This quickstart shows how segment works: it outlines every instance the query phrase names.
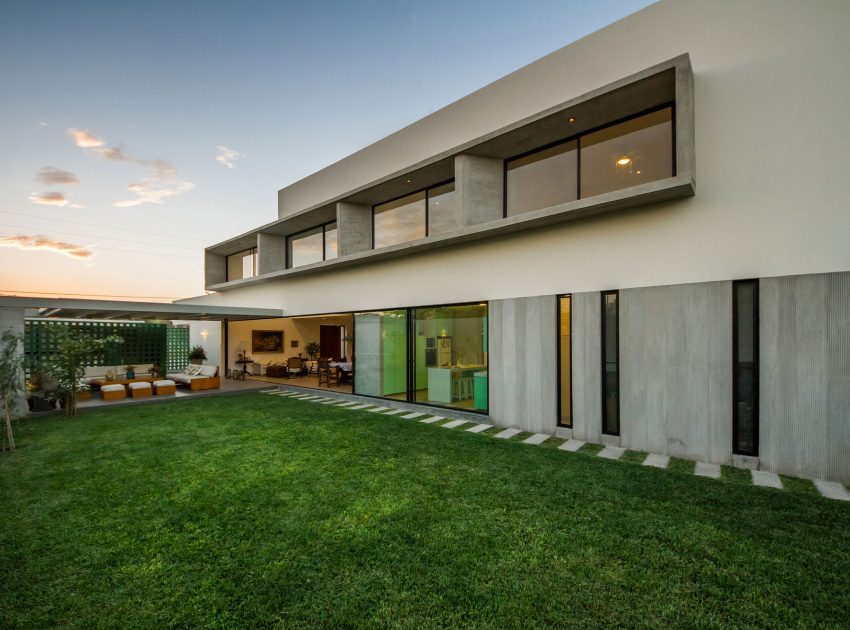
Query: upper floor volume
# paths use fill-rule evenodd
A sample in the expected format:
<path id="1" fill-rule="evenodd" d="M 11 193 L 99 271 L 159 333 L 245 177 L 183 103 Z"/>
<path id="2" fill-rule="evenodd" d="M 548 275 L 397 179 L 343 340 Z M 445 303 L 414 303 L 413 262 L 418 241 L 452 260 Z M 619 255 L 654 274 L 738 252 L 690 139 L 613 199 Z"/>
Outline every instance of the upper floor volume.
<path id="1" fill-rule="evenodd" d="M 694 194 L 694 118 L 693 77 L 689 57 L 684 54 L 435 154 L 413 165 L 327 198 L 315 190 L 311 192 L 323 201 L 302 209 L 287 209 L 281 219 L 206 249 L 206 288 L 217 291 L 345 267 L 450 246 Z M 354 181 L 361 155 L 356 154 L 334 166 L 345 181 Z M 369 150 L 385 152 L 384 159 L 392 161 L 394 143 L 378 143 Z"/>

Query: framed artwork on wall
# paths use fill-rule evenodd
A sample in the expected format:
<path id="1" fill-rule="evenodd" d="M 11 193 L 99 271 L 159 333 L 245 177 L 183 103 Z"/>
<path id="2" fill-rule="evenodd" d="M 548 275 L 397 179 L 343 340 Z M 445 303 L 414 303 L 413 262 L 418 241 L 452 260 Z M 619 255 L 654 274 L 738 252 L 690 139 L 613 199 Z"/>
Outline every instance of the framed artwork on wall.
<path id="1" fill-rule="evenodd" d="M 276 353 L 283 352 L 284 335 L 284 331 L 262 330 L 252 330 L 252 353 Z"/>
<path id="2" fill-rule="evenodd" d="M 298 348 L 299 344 L 299 342 L 297 339 L 293 339 L 290 343 L 291 343 L 291 348 Z"/>

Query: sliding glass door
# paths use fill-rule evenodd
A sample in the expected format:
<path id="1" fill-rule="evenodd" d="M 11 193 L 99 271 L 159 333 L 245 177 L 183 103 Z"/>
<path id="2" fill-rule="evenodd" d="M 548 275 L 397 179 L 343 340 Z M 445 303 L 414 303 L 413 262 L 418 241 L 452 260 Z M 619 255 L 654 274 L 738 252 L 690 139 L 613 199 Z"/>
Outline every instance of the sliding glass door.
<path id="1" fill-rule="evenodd" d="M 486 303 L 478 303 L 354 313 L 354 393 L 358 394 L 482 412 L 488 411 L 488 308 Z"/>

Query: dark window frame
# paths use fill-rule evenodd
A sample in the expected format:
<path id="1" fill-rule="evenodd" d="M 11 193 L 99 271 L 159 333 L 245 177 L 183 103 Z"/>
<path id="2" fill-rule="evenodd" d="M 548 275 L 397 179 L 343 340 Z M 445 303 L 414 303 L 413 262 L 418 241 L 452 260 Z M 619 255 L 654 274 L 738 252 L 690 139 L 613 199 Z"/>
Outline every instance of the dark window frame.
<path id="1" fill-rule="evenodd" d="M 671 112 L 671 122 L 672 172 L 670 177 L 675 177 L 677 173 L 676 128 L 676 104 L 674 100 L 633 114 L 628 115 L 583 131 L 520 153 L 509 157 L 503 160 L 503 218 L 508 218 L 507 197 L 507 192 L 508 163 L 560 145 L 575 141 L 577 154 L 576 183 L 577 201 L 582 199 L 581 183 L 582 151 L 581 140 L 584 136 L 669 108 Z"/>
<path id="2" fill-rule="evenodd" d="M 601 400 L 602 404 L 601 413 L 601 433 L 605 435 L 620 436 L 621 432 L 620 385 L 621 378 L 620 363 L 620 356 L 619 313 L 620 307 L 618 290 L 601 291 L 601 312 L 600 316 L 601 334 Z M 610 295 L 614 295 L 616 299 L 616 319 L 614 332 L 616 347 L 616 396 L 617 400 L 616 411 L 616 421 L 617 431 L 613 433 L 605 432 L 606 418 L 607 363 L 606 359 L 607 349 L 606 339 L 607 335 L 606 310 L 606 298 Z"/>
<path id="3" fill-rule="evenodd" d="M 375 244 L 375 211 L 376 207 L 390 203 L 421 193 L 425 192 L 425 218 L 424 222 L 425 228 L 425 234 L 424 238 L 430 237 L 430 227 L 429 223 L 430 213 L 430 191 L 437 188 L 444 186 L 450 183 L 455 183 L 455 178 L 451 178 L 431 185 L 408 192 L 402 195 L 385 200 L 371 206 L 371 249 L 376 249 Z M 407 242 L 416 242 L 414 241 L 401 241 L 403 242 L 393 244 L 395 245 Z M 390 245 L 384 247 L 390 247 Z"/>
<path id="4" fill-rule="evenodd" d="M 286 236 L 285 252 L 286 264 L 286 269 L 293 269 L 298 267 L 293 267 L 292 262 L 291 243 L 300 236 L 317 229 L 321 227 L 322 241 L 322 260 L 318 262 L 323 262 L 327 260 L 326 233 L 328 225 L 337 225 L 336 229 L 338 230 L 337 220 L 333 220 L 300 231 Z"/>
<path id="5" fill-rule="evenodd" d="M 759 330 L 760 326 L 759 307 L 759 279 L 733 280 L 732 287 L 732 382 L 733 386 L 732 405 L 732 421 L 733 425 L 732 448 L 734 454 L 757 457 L 759 453 L 759 429 L 760 407 L 759 402 L 760 380 L 760 339 Z M 739 360 L 738 334 L 740 324 L 738 314 L 738 287 L 750 284 L 753 288 L 753 319 L 751 323 L 753 327 L 753 360 L 751 368 L 753 372 L 753 410 L 752 414 L 753 430 L 753 451 L 748 451 L 740 448 L 738 441 L 739 431 L 739 415 L 738 411 L 739 391 L 739 370 L 742 366 Z"/>
<path id="6" fill-rule="evenodd" d="M 249 254 L 252 260 L 252 275 L 248 278 L 253 278 L 257 277 L 258 268 L 258 263 L 257 259 L 258 251 L 258 247 L 252 247 L 225 256 L 225 274 L 226 282 L 234 281 L 247 278 L 244 275 L 239 278 L 230 278 L 229 259 L 234 256 Z"/>
<path id="7" fill-rule="evenodd" d="M 558 393 L 557 426 L 567 428 L 572 428 L 573 424 L 572 360 L 572 335 L 573 295 L 569 293 L 557 295 L 557 311 L 557 371 Z M 562 424 L 562 393 L 563 389 L 562 376 L 561 328 L 562 320 L 561 299 L 569 298 L 570 302 L 569 335 L 569 346 L 567 350 L 570 354 L 570 376 L 569 380 L 570 396 L 570 407 L 569 412 L 570 424 Z"/>

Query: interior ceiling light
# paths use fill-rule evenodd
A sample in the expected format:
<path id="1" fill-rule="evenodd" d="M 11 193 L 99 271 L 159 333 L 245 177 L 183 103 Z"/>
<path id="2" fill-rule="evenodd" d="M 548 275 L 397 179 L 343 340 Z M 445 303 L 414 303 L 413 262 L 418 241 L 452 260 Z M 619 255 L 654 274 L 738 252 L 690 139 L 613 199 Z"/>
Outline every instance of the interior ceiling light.
<path id="1" fill-rule="evenodd" d="M 406 179 L 406 183 L 411 183 L 412 180 L 410 179 Z"/>
<path id="2" fill-rule="evenodd" d="M 617 158 L 616 165 L 624 167 L 630 165 L 632 161 L 630 157 L 625 156 L 618 159 Z"/>
<path id="3" fill-rule="evenodd" d="M 574 123 L 576 119 L 574 119 L 576 118 L 571 116 L 568 118 L 568 122 L 570 123 Z"/>

